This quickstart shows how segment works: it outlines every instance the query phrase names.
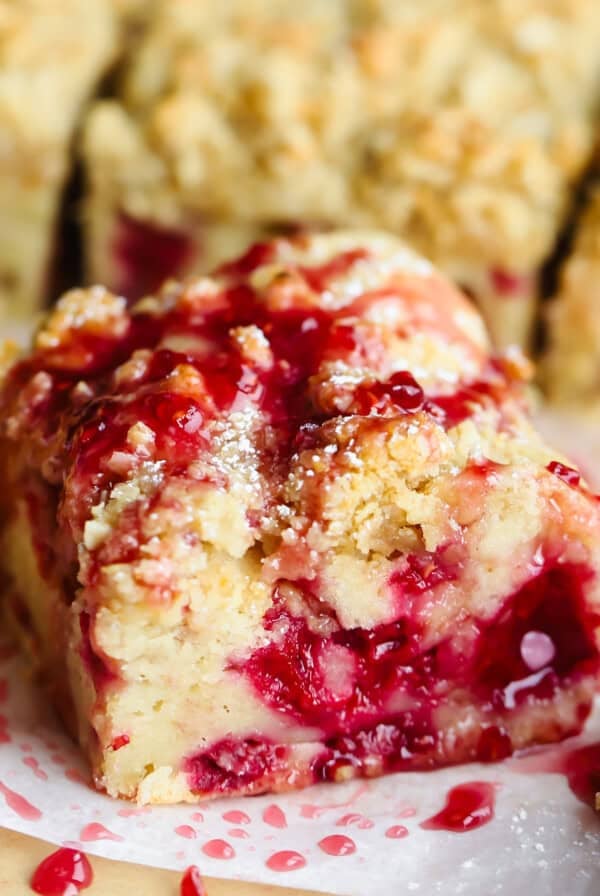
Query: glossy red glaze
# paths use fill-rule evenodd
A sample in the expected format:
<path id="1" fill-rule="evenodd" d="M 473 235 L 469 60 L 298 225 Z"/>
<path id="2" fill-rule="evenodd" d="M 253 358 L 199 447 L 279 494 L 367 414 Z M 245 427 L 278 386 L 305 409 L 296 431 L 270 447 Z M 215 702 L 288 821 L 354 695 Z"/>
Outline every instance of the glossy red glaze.
<path id="1" fill-rule="evenodd" d="M 420 827 L 426 830 L 442 830 L 457 833 L 463 833 L 480 827 L 490 822 L 494 818 L 495 795 L 495 789 L 493 784 L 486 782 L 470 782 L 454 787 L 448 792 L 445 805 L 440 812 L 421 823 Z"/>
<path id="2" fill-rule="evenodd" d="M 73 896 L 82 890 L 90 886 L 93 880 L 93 873 L 92 868 L 85 854 L 77 850 L 69 848 L 61 848 L 44 859 L 38 866 L 31 879 L 31 890 L 43 896 Z"/>
<path id="3" fill-rule="evenodd" d="M 200 871 L 197 866 L 190 866 L 183 875 L 180 885 L 180 896 L 208 896 L 202 879 Z"/>
<path id="4" fill-rule="evenodd" d="M 369 386 L 359 386 L 354 393 L 352 408 L 353 412 L 363 415 L 386 413 L 386 411 L 396 412 L 413 413 L 421 409 L 424 403 L 424 391 L 408 371 L 400 371 L 391 375 L 388 380 L 375 382 Z"/>
<path id="5" fill-rule="evenodd" d="M 119 217 L 112 248 L 113 259 L 118 272 L 116 281 L 111 287 L 129 299 L 135 300 L 157 289 L 167 279 L 181 274 L 192 260 L 194 253 L 194 243 L 187 234 L 138 220 L 123 214 Z"/>

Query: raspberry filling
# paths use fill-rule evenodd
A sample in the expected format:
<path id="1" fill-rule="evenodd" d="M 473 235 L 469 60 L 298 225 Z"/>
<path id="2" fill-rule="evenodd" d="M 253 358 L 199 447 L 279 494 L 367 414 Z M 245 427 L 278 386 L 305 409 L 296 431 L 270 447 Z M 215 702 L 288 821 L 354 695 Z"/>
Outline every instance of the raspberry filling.
<path id="1" fill-rule="evenodd" d="M 191 789 L 200 793 L 226 793 L 232 790 L 243 789 L 284 767 L 288 752 L 287 746 L 273 744 L 262 737 L 252 737 L 244 740 L 226 738 L 214 744 L 207 750 L 186 760 L 184 768 L 188 775 Z"/>
<path id="2" fill-rule="evenodd" d="M 137 299 L 158 289 L 165 280 L 182 272 L 190 263 L 196 251 L 193 241 L 185 233 L 156 226 L 147 222 L 142 222 L 122 213 L 119 217 L 112 248 L 113 257 L 118 270 L 117 280 L 113 285 L 114 290 L 132 300 Z"/>
<path id="3" fill-rule="evenodd" d="M 592 574 L 580 565 L 546 560 L 523 586 L 506 599 L 494 619 L 470 619 L 455 626 L 455 635 L 422 650 L 423 629 L 415 611 L 420 599 L 434 599 L 435 591 L 461 574 L 457 566 L 444 564 L 443 555 L 410 556 L 392 577 L 390 585 L 404 596 L 402 604 L 409 614 L 371 629 L 343 629 L 325 604 L 329 635 L 320 634 L 324 626 L 290 613 L 276 585 L 273 607 L 266 614 L 263 625 L 273 641 L 230 666 L 250 681 L 257 696 L 278 712 L 321 733 L 322 746 L 311 764 L 314 781 L 344 778 L 347 766 L 361 775 L 413 768 L 428 768 L 439 765 L 444 732 L 435 721 L 444 708 L 469 697 L 469 705 L 476 707 L 480 718 L 477 732 L 459 758 L 492 761 L 506 757 L 514 750 L 508 730 L 511 716 L 521 707 L 552 702 L 564 686 L 598 673 L 598 653 L 592 634 L 597 620 L 590 620 L 583 594 Z M 271 774 L 286 749 L 255 739 L 233 741 L 229 739 L 187 760 L 190 787 L 197 792 L 221 792 L 247 786 Z M 591 708 L 591 697 L 578 707 L 579 721 L 582 725 Z M 306 604 L 313 612 L 320 602 L 309 593 Z"/>
<path id="4" fill-rule="evenodd" d="M 89 613 L 84 612 L 79 615 L 79 621 L 81 634 L 80 655 L 93 683 L 97 693 L 103 693 L 111 685 L 118 680 L 118 677 L 98 651 L 93 642 L 93 619 Z"/>
<path id="5" fill-rule="evenodd" d="M 532 275 L 516 273 L 500 268 L 495 268 L 490 271 L 490 279 L 493 287 L 497 294 L 505 298 L 512 299 L 524 297 L 528 296 L 531 292 L 534 283 L 534 279 Z"/>

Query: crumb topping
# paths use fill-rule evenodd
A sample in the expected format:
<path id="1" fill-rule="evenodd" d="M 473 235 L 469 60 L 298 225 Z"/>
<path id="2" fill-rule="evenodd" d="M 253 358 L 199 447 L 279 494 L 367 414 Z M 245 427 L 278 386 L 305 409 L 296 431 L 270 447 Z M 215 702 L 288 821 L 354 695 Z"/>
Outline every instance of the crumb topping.
<path id="1" fill-rule="evenodd" d="M 475 257 L 489 265 L 529 274 L 552 246 L 569 184 L 585 164 L 593 141 L 593 110 L 597 100 L 599 13 L 595 0 L 557 0 L 550 9 L 540 0 L 515 4 L 506 0 L 407 3 L 339 2 L 297 4 L 288 2 L 223 3 L 219 10 L 177 0 L 162 2 L 126 78 L 121 102 L 100 103 L 91 116 L 85 141 L 93 189 L 138 220 L 184 228 L 198 217 L 266 224 L 305 222 L 385 228 L 402 235 L 441 264 Z"/>

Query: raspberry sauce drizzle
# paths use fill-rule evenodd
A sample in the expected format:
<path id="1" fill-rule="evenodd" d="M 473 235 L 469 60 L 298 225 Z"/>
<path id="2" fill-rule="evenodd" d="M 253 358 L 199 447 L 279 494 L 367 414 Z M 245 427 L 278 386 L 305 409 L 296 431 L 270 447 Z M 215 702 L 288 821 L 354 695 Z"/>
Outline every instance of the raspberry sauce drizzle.
<path id="1" fill-rule="evenodd" d="M 61 848 L 44 859 L 38 866 L 31 879 L 31 889 L 42 896 L 74 896 L 91 885 L 93 878 L 92 867 L 84 853 L 70 848 Z"/>
<path id="2" fill-rule="evenodd" d="M 84 827 L 80 832 L 79 839 L 83 842 L 94 842 L 102 840 L 108 840 L 116 842 L 122 842 L 123 838 L 107 829 L 104 825 L 96 822 L 92 822 Z"/>
<path id="3" fill-rule="evenodd" d="M 26 798 L 7 787 L 4 783 L 0 782 L 0 793 L 4 798 L 8 807 L 14 811 L 18 816 L 25 820 L 32 821 L 39 820 L 42 816 L 42 812 L 36 807 L 29 802 Z"/>
<path id="4" fill-rule="evenodd" d="M 475 829 L 488 823 L 494 818 L 495 794 L 495 786 L 488 782 L 471 782 L 455 786 L 448 792 L 445 805 L 439 813 L 420 823 L 420 827 L 426 830 L 442 830 L 457 833 L 461 833 Z"/>

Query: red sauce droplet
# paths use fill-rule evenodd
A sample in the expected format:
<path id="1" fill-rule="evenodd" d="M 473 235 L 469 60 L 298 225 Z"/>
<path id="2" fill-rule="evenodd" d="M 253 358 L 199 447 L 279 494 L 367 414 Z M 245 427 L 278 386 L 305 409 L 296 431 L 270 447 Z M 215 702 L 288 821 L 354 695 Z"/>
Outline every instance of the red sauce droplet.
<path id="1" fill-rule="evenodd" d="M 248 824 L 251 822 L 251 818 L 245 812 L 237 810 L 232 810 L 223 814 L 223 819 L 233 824 Z"/>
<path id="2" fill-rule="evenodd" d="M 297 851 L 289 850 L 283 850 L 272 855 L 266 860 L 266 864 L 271 870 L 279 872 L 284 872 L 296 870 L 306 866 L 306 860 L 304 856 Z"/>
<path id="3" fill-rule="evenodd" d="M 76 783 L 80 783 L 89 786 L 91 782 L 90 782 L 89 778 L 78 769 L 74 768 L 67 768 L 64 774 L 67 779 Z"/>
<path id="4" fill-rule="evenodd" d="M 287 827 L 287 819 L 282 809 L 278 806 L 274 804 L 271 804 L 263 811 L 262 816 L 264 822 L 269 825 L 275 828 L 283 829 Z"/>
<path id="5" fill-rule="evenodd" d="M 203 845 L 202 850 L 206 855 L 212 858 L 225 860 L 235 858 L 235 851 L 231 845 L 222 839 L 214 839 L 207 842 Z"/>
<path id="6" fill-rule="evenodd" d="M 188 839 L 196 839 L 197 834 L 194 828 L 188 825 L 182 825 L 175 827 L 174 832 L 179 836 Z"/>
<path id="7" fill-rule="evenodd" d="M 575 487 L 579 485 L 581 478 L 580 473 L 575 469 L 556 461 L 552 461 L 547 466 L 548 471 L 552 473 L 569 485 Z"/>
<path id="8" fill-rule="evenodd" d="M 80 832 L 79 839 L 83 842 L 88 842 L 104 840 L 109 840 L 117 842 L 120 842 L 124 839 L 119 835 L 115 834 L 99 823 L 94 822 L 85 826 Z"/>
<path id="9" fill-rule="evenodd" d="M 24 820 L 33 821 L 39 820 L 42 816 L 42 812 L 21 795 L 13 791 L 0 781 L 0 794 L 3 795 L 7 805 L 11 809 Z"/>
<path id="10" fill-rule="evenodd" d="M 495 790 L 493 784 L 486 782 L 469 782 L 452 788 L 447 795 L 445 806 L 440 812 L 420 824 L 421 828 L 428 830 L 442 830 L 459 833 L 475 829 L 488 823 L 494 818 Z"/>
<path id="11" fill-rule="evenodd" d="M 197 866 L 190 866 L 183 875 L 180 886 L 180 896 L 206 896 L 206 890 L 199 870 Z"/>
<path id="12" fill-rule="evenodd" d="M 398 812 L 397 817 L 402 818 L 410 818 L 416 816 L 417 810 L 413 807 L 408 806 L 402 809 Z"/>
<path id="13" fill-rule="evenodd" d="M 228 836 L 238 839 L 250 839 L 250 834 L 246 830 L 239 828 L 232 828 L 227 830 Z"/>
<path id="14" fill-rule="evenodd" d="M 191 814 L 191 819 L 196 822 L 203 822 L 204 818 L 202 813 L 200 812 L 195 812 Z"/>
<path id="15" fill-rule="evenodd" d="M 345 835 L 338 834 L 328 836 L 319 841 L 318 845 L 321 850 L 327 854 L 333 856 L 343 856 L 353 854 L 356 850 L 356 846 L 353 840 Z"/>
<path id="16" fill-rule="evenodd" d="M 360 829 L 369 829 L 374 826 L 374 822 L 362 815 L 357 813 L 350 813 L 343 816 L 336 822 L 336 826 L 355 826 Z"/>
<path id="17" fill-rule="evenodd" d="M 407 828 L 403 825 L 393 825 L 388 828 L 385 832 L 386 838 L 393 839 L 402 839 L 408 836 L 409 832 Z"/>
<path id="18" fill-rule="evenodd" d="M 39 762 L 32 756 L 27 756 L 22 759 L 24 765 L 28 766 L 34 773 L 37 778 L 41 780 L 47 780 L 48 778 L 46 772 L 42 770 L 39 766 Z"/>
<path id="19" fill-rule="evenodd" d="M 127 734 L 123 734 L 116 737 L 112 740 L 111 745 L 114 752 L 129 744 L 130 742 L 130 738 Z"/>
<path id="20" fill-rule="evenodd" d="M 35 871 L 31 880 L 31 890 L 43 896 L 73 896 L 81 890 L 89 887 L 93 879 L 93 873 L 92 868 L 85 854 L 77 850 L 69 848 L 61 848 L 47 857 L 40 863 Z"/>

